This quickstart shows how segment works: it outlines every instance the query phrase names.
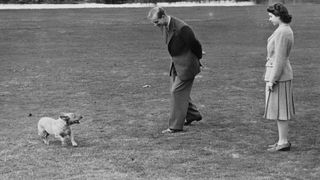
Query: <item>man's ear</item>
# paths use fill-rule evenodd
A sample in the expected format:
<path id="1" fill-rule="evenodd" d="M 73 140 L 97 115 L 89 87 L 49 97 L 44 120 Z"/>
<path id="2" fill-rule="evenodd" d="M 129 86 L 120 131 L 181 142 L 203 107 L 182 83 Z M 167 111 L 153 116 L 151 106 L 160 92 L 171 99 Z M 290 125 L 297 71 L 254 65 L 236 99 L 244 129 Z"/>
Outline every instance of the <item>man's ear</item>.
<path id="1" fill-rule="evenodd" d="M 61 114 L 60 118 L 65 121 L 69 121 L 70 119 L 68 116 L 62 115 Z"/>

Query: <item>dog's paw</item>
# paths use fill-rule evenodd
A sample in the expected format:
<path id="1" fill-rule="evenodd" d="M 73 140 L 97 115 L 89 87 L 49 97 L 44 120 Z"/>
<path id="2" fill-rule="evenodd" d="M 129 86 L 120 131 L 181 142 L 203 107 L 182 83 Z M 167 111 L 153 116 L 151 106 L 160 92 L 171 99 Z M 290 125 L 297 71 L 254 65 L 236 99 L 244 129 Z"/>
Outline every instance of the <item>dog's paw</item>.
<path id="1" fill-rule="evenodd" d="M 72 143 L 73 148 L 74 147 L 77 147 L 79 145 L 76 143 Z"/>
<path id="2" fill-rule="evenodd" d="M 47 140 L 43 140 L 44 144 L 49 145 L 49 141 Z"/>

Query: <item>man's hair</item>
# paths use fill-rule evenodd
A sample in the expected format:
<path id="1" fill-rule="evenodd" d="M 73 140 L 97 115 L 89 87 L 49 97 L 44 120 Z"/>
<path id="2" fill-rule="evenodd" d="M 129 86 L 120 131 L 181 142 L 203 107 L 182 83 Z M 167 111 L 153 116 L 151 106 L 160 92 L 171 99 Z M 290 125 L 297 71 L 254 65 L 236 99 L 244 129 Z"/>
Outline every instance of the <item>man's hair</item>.
<path id="1" fill-rule="evenodd" d="M 156 16 L 158 19 L 164 17 L 162 16 L 166 15 L 165 10 L 161 7 L 155 7 L 153 8 L 149 11 L 147 18 L 148 16 L 148 19 L 152 19 L 150 18 L 154 17 L 154 14 L 158 15 Z"/>

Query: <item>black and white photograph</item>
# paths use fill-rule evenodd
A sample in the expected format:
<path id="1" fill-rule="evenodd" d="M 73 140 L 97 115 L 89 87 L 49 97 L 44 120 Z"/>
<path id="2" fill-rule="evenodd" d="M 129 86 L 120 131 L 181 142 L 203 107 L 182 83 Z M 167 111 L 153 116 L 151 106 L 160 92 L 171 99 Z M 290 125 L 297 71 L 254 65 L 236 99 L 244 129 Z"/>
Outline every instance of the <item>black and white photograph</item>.
<path id="1" fill-rule="evenodd" d="M 0 180 L 221 180 L 319 180 L 320 174 L 320 0 L 0 0 Z"/>

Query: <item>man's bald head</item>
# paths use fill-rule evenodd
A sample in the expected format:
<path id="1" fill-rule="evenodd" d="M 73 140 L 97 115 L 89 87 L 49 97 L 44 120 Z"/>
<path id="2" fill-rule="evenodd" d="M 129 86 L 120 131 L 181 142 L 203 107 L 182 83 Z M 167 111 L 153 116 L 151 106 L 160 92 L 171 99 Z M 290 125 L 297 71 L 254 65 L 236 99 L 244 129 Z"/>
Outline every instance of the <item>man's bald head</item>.
<path id="1" fill-rule="evenodd" d="M 147 18 L 151 20 L 154 19 L 159 19 L 166 15 L 165 10 L 161 7 L 156 7 L 152 8 L 149 12 L 147 17 L 149 17 Z"/>
<path id="2" fill-rule="evenodd" d="M 149 12 L 147 18 L 148 16 L 148 18 L 155 26 L 162 27 L 168 24 L 168 17 L 165 12 L 165 10 L 161 7 L 156 7 L 152 8 Z"/>

